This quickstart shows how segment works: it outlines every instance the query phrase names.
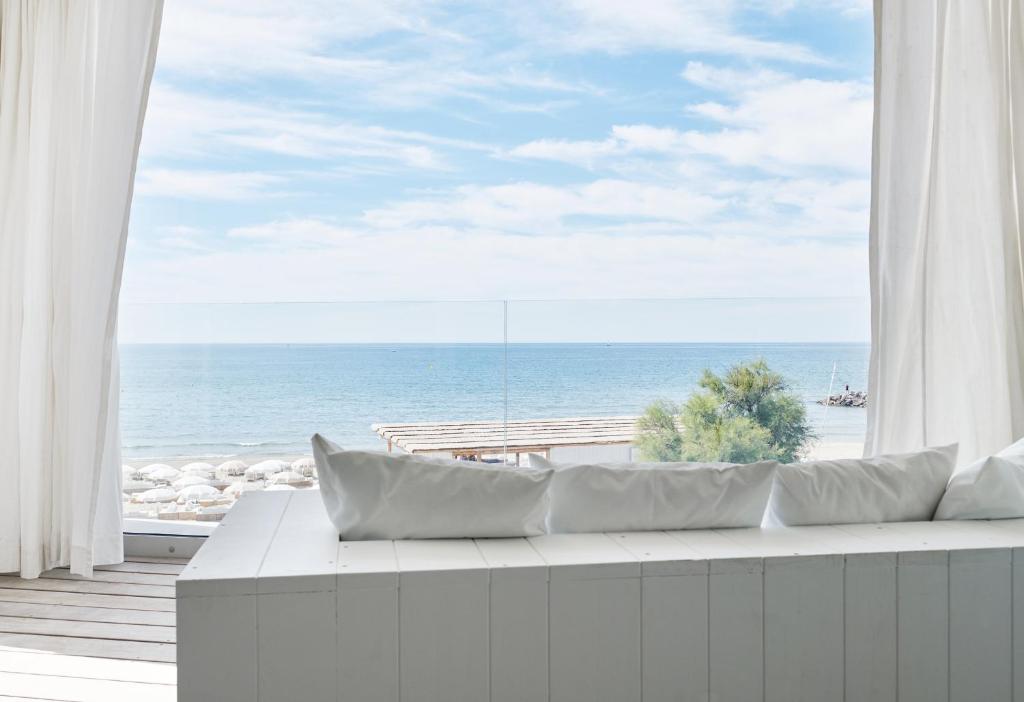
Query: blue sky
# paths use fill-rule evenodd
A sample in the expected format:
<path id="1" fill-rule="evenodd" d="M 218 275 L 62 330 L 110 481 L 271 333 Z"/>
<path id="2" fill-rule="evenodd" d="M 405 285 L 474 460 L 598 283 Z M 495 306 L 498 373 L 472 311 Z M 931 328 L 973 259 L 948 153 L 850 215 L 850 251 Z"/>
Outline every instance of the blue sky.
<path id="1" fill-rule="evenodd" d="M 782 302 L 760 315 L 763 331 L 707 309 L 687 340 L 762 337 L 866 340 L 866 249 L 870 168 L 872 27 L 870 3 L 859 0 L 728 2 L 565 0 L 546 2 L 235 2 L 177 0 L 167 5 L 138 169 L 123 290 L 122 337 L 128 339 L 196 339 L 196 329 L 213 326 L 227 340 L 255 339 L 247 324 L 230 333 L 232 315 L 207 305 L 172 309 L 138 304 L 311 301 L 668 298 L 799 298 L 820 300 L 798 317 Z M 319 340 L 312 327 L 338 319 L 309 304 L 285 314 Z M 536 315 L 574 320 L 563 309 Z"/>

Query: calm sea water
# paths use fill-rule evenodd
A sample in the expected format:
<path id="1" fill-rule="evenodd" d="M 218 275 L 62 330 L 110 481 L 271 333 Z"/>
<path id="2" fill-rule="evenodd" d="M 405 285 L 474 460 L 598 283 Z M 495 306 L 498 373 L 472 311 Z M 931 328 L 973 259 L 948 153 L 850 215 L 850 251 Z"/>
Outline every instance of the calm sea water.
<path id="1" fill-rule="evenodd" d="M 189 345 L 121 345 L 121 424 L 125 458 L 160 458 L 308 452 L 308 437 L 319 431 L 349 448 L 383 448 L 369 425 L 382 422 L 502 419 L 505 411 L 505 359 L 509 419 L 638 414 L 653 399 L 685 400 L 705 367 L 719 372 L 738 362 L 762 358 L 785 376 L 808 404 L 809 417 L 824 441 L 860 441 L 866 428 L 864 409 L 825 408 L 813 402 L 826 394 L 836 364 L 835 388 L 867 389 L 868 344 L 635 344 L 492 344 Z"/>

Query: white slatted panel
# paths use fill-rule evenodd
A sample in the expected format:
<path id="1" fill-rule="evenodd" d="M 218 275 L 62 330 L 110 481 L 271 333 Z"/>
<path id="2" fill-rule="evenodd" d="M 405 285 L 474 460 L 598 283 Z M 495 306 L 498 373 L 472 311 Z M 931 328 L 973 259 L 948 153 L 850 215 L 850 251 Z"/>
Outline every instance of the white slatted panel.
<path id="1" fill-rule="evenodd" d="M 642 675 L 643 699 L 647 702 L 695 702 L 708 700 L 708 561 L 691 548 L 663 532 L 635 532 L 609 535 L 642 562 Z"/>
<path id="2" fill-rule="evenodd" d="M 257 575 L 292 493 L 272 493 L 249 493 L 236 504 L 182 573 L 177 585 L 178 679 L 178 696 L 184 702 L 209 700 L 211 690 L 216 690 L 218 702 L 251 702 L 258 699 Z"/>
<path id="3" fill-rule="evenodd" d="M 763 579 L 762 562 L 760 558 L 715 559 L 710 562 L 709 589 L 709 666 L 711 699 L 730 700 L 763 700 Z"/>
<path id="4" fill-rule="evenodd" d="M 620 702 L 638 702 L 641 698 L 640 642 L 641 638 L 641 590 L 640 563 L 605 534 L 570 534 L 530 538 L 531 543 L 550 566 L 550 702 L 592 702 L 597 699 L 614 699 Z"/>
<path id="5" fill-rule="evenodd" d="M 843 699 L 844 634 L 843 629 L 843 558 L 840 554 L 767 558 L 764 562 L 764 608 L 765 702 L 814 702 Z"/>
<path id="6" fill-rule="evenodd" d="M 476 543 L 490 570 L 490 702 L 546 702 L 548 698 L 548 569 L 546 563 L 525 539 L 477 539 Z"/>
<path id="7" fill-rule="evenodd" d="M 337 578 L 337 613 L 338 645 L 337 649 L 338 685 L 338 701 L 343 702 L 399 702 L 398 570 L 394 544 L 390 540 L 339 543 Z"/>
<path id="8" fill-rule="evenodd" d="M 489 574 L 481 554 L 472 540 L 395 541 L 399 569 L 400 695 L 402 702 L 476 702 L 489 698 Z"/>
<path id="9" fill-rule="evenodd" d="M 325 517 L 318 491 L 294 491 L 261 567 L 258 578 L 258 641 L 259 701 L 274 702 L 289 699 L 300 689 L 304 702 L 337 702 L 336 655 L 336 563 L 338 547 L 336 532 Z"/>
<path id="10" fill-rule="evenodd" d="M 921 551 L 900 553 L 898 557 L 897 591 L 898 625 L 898 698 L 901 702 L 945 702 L 948 698 L 948 551 Z"/>
<path id="11" fill-rule="evenodd" d="M 863 553 L 846 555 L 845 562 L 844 607 L 845 650 L 845 702 L 896 702 L 897 688 L 897 622 L 896 553 Z"/>
<path id="12" fill-rule="evenodd" d="M 930 523 L 615 534 L 578 534 L 519 539 L 339 543 L 311 494 L 269 492 L 263 502 L 234 511 L 222 538 L 215 534 L 179 587 L 179 637 L 194 647 L 183 655 L 181 699 L 339 700 L 356 702 L 517 702 L 521 701 L 644 702 L 703 700 L 896 702 L 1024 698 L 1024 519 L 995 523 Z M 20 607 L 19 590 L 10 587 L 12 603 Z"/>
<path id="13" fill-rule="evenodd" d="M 984 551 L 966 550 L 949 552 L 949 697 L 952 702 L 975 702 L 982 699 L 997 702 L 1009 702 L 1012 698 L 1013 673 L 1012 664 L 1012 617 L 1006 615 L 1012 610 L 1011 555 L 1010 549 L 989 549 Z"/>

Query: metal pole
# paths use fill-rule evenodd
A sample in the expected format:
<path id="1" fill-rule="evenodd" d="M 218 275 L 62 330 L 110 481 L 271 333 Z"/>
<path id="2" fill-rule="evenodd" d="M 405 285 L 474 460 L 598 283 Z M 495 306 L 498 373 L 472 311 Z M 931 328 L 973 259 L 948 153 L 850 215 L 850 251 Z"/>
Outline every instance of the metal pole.
<path id="1" fill-rule="evenodd" d="M 503 430 L 503 463 L 508 465 L 508 300 L 503 300 L 503 350 L 504 354 L 503 373 L 503 409 L 504 413 Z"/>

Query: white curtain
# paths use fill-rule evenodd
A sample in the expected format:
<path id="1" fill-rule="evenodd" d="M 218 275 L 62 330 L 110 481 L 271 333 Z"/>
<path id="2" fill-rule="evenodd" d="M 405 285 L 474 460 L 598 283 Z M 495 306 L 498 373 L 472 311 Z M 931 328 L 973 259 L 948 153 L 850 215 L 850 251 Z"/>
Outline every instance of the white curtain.
<path id="1" fill-rule="evenodd" d="M 77 574 L 91 575 L 93 566 L 122 561 L 116 334 L 117 308 L 137 153 L 159 32 L 163 0 L 0 0 L 0 570 L 34 578 L 44 569 L 67 564 Z"/>
<path id="2" fill-rule="evenodd" d="M 875 110 L 870 252 L 873 344 L 871 358 L 866 454 L 911 450 L 924 446 L 960 442 L 960 465 L 1001 449 L 1024 434 L 1024 298 L 1021 251 L 1024 217 L 1024 0 L 876 0 Z"/>

